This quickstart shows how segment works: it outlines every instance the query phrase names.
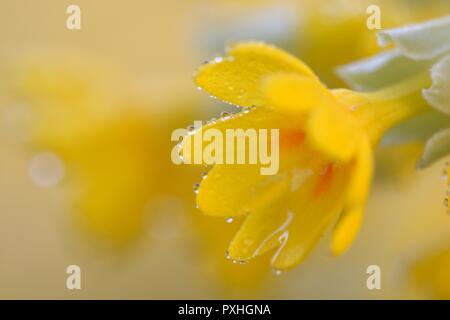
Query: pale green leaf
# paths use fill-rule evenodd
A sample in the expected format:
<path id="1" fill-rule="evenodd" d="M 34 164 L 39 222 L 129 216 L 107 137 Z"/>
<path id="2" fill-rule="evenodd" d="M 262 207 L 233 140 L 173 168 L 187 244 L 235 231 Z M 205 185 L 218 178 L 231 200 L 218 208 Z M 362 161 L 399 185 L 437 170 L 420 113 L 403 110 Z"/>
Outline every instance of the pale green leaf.
<path id="1" fill-rule="evenodd" d="M 339 67 L 336 71 L 339 76 L 353 89 L 361 91 L 373 91 L 393 84 L 418 73 L 428 70 L 435 61 L 435 59 L 431 60 L 423 60 L 417 61 L 404 56 L 399 49 L 394 49 L 382 53 L 372 57 Z"/>
<path id="2" fill-rule="evenodd" d="M 431 72 L 432 84 L 431 88 L 424 90 L 423 93 L 424 98 L 428 101 L 430 105 L 440 111 L 450 115 L 450 55 L 447 55 L 432 67 Z"/>
<path id="3" fill-rule="evenodd" d="M 446 16 L 446 17 L 435 19 L 425 22 L 393 29 L 389 29 L 381 31 L 378 34 L 379 44 L 383 46 L 393 43 L 398 48 L 402 51 L 405 56 L 416 60 L 431 59 L 450 50 L 450 16 Z"/>
<path id="4" fill-rule="evenodd" d="M 337 69 L 337 74 L 354 89 L 365 91 L 370 91 L 391 85 L 413 75 L 427 70 L 435 63 L 450 51 L 450 16 L 432 20 L 420 24 L 404 26 L 400 28 L 384 30 L 378 33 L 379 38 L 379 42 L 383 45 L 390 43 L 394 44 L 395 48 L 366 59 L 360 60 L 347 65 L 342 66 Z"/>
<path id="5" fill-rule="evenodd" d="M 417 164 L 417 168 L 424 168 L 430 165 L 441 158 L 447 155 L 450 155 L 450 127 L 437 133 L 430 138 L 427 142 L 425 146 L 424 151 L 422 155 Z"/>

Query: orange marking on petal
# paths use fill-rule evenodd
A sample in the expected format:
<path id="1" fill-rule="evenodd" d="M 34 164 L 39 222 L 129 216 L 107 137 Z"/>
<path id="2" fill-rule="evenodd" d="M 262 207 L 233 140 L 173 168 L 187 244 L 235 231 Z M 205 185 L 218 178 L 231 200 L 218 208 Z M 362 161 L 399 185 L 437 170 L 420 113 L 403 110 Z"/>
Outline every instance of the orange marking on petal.
<path id="1" fill-rule="evenodd" d="M 319 197 L 328 190 L 329 187 L 331 183 L 334 172 L 332 164 L 329 164 L 325 169 L 325 174 L 321 175 L 314 191 L 313 195 L 315 198 Z"/>
<path id="2" fill-rule="evenodd" d="M 286 149 L 288 150 L 299 146 L 303 143 L 305 139 L 305 135 L 304 132 L 296 130 L 292 130 L 282 129 L 284 130 L 280 130 L 280 145 L 281 149 Z"/>

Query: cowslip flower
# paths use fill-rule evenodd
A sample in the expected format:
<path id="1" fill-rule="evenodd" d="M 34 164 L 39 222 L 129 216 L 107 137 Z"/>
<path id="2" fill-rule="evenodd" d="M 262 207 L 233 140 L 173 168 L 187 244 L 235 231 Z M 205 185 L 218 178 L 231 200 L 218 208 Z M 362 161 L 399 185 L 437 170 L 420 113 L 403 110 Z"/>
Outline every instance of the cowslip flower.
<path id="1" fill-rule="evenodd" d="M 29 149 L 34 151 L 47 150 L 58 156 L 64 164 L 66 173 L 64 184 L 70 191 L 68 199 L 73 219 L 91 239 L 116 249 L 128 249 L 147 233 L 159 241 L 170 241 L 172 237 L 191 237 L 198 251 L 195 261 L 212 282 L 228 291 L 236 290 L 239 297 L 263 283 L 268 273 L 265 267 L 266 261 L 240 266 L 227 263 L 218 250 L 234 232 L 236 226 L 231 224 L 224 228 L 221 221 L 213 221 L 197 213 L 191 194 L 184 192 L 197 178 L 199 172 L 174 165 L 165 155 L 170 152 L 171 142 L 166 139 L 173 129 L 184 124 L 185 118 L 199 113 L 192 96 L 183 90 L 174 100 L 162 95 L 161 88 L 151 84 L 145 87 L 146 93 L 151 92 L 152 102 L 142 95 L 132 77 L 117 70 L 117 65 L 102 63 L 94 59 L 62 55 L 53 55 L 19 60 L 17 67 L 13 69 L 14 81 L 12 98 L 26 105 L 31 113 L 26 126 L 29 138 Z M 170 92 L 181 90 L 180 86 L 171 79 Z"/>
<path id="2" fill-rule="evenodd" d="M 395 144 L 409 142 L 426 142 L 421 156 L 417 163 L 418 169 L 423 169 L 450 153 L 450 98 L 449 94 L 450 82 L 450 16 L 445 16 L 417 24 L 413 24 L 393 29 L 386 29 L 378 33 L 380 46 L 390 45 L 389 49 L 380 54 L 339 67 L 337 71 L 341 78 L 354 89 L 367 91 L 374 90 L 400 82 L 407 78 L 426 72 L 430 74 L 431 85 L 421 92 L 424 98 L 432 108 L 427 112 L 403 124 L 388 134 L 384 140 L 385 144 Z"/>
<path id="3" fill-rule="evenodd" d="M 448 1 L 435 0 L 423 1 L 357 0 L 308 0 L 285 3 L 258 2 L 252 7 L 241 12 L 236 6 L 223 5 L 230 2 L 226 1 L 215 1 L 211 6 L 217 6 L 214 11 L 215 15 L 207 21 L 202 33 L 200 33 L 202 41 L 210 52 L 215 53 L 222 49 L 223 43 L 228 43 L 232 39 L 236 41 L 252 38 L 258 39 L 284 47 L 298 54 L 320 77 L 323 82 L 329 85 L 343 85 L 342 79 L 337 76 L 334 70 L 337 66 L 344 64 L 379 53 L 380 49 L 376 43 L 377 29 L 370 25 L 374 21 L 373 6 L 379 7 L 381 12 L 380 27 L 385 29 L 426 20 L 449 12 L 450 6 Z"/>
<path id="4" fill-rule="evenodd" d="M 215 97 L 242 108 L 240 113 L 207 123 L 202 129 L 214 128 L 223 132 L 227 129 L 279 128 L 280 170 L 276 175 L 266 176 L 260 174 L 259 165 L 237 164 L 215 164 L 202 181 L 197 191 L 197 205 L 206 214 L 218 217 L 244 217 L 243 222 L 230 244 L 227 253 L 231 260 L 245 261 L 276 249 L 271 261 L 271 266 L 277 270 L 290 269 L 304 259 L 332 221 L 338 218 L 331 240 L 331 251 L 336 256 L 347 250 L 355 238 L 360 227 L 373 173 L 373 150 L 385 132 L 394 125 L 429 108 L 421 97 L 421 89 L 430 82 L 427 75 L 417 77 L 377 92 L 359 93 L 343 89 L 330 90 L 324 86 L 309 67 L 296 58 L 275 47 L 257 42 L 237 43 L 229 48 L 228 55 L 201 66 L 195 77 L 196 84 Z M 201 134 L 201 129 L 191 135 Z"/>

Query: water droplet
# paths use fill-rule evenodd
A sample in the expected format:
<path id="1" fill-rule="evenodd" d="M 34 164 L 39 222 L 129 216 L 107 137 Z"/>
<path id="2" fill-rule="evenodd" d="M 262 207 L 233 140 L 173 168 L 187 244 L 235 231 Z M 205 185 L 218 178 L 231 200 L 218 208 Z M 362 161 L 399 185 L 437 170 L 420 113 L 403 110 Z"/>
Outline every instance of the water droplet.
<path id="1" fill-rule="evenodd" d="M 226 111 L 222 111 L 224 112 L 221 112 L 220 117 L 222 120 L 226 120 L 230 118 L 231 116 L 230 112 Z"/>
<path id="2" fill-rule="evenodd" d="M 193 186 L 194 193 L 197 194 L 198 194 L 200 185 L 200 183 L 195 183 Z"/>
<path id="3" fill-rule="evenodd" d="M 278 241 L 280 244 L 276 252 L 273 256 L 271 260 L 272 265 L 278 258 L 278 257 L 283 250 L 288 240 L 289 236 L 289 231 L 285 231 L 279 236 Z"/>
<path id="4" fill-rule="evenodd" d="M 190 124 L 192 125 L 187 126 L 186 130 L 187 129 L 189 133 L 193 133 L 194 132 L 196 128 L 195 128 L 194 124 Z"/>
<path id="5" fill-rule="evenodd" d="M 214 62 L 217 63 L 219 63 L 223 61 L 224 60 L 223 57 L 216 57 L 215 59 L 214 57 Z"/>
<path id="6" fill-rule="evenodd" d="M 225 258 L 228 260 L 232 260 L 230 261 L 234 264 L 247 264 L 249 261 L 245 259 L 232 259 L 231 254 L 230 256 L 229 251 L 226 251 L 225 254 Z"/>
<path id="7" fill-rule="evenodd" d="M 234 218 L 230 217 L 229 216 L 226 220 L 226 222 L 230 224 L 231 223 L 234 221 Z"/>
<path id="8" fill-rule="evenodd" d="M 208 174 L 208 172 L 202 172 L 201 175 L 201 179 L 203 180 L 207 178 Z"/>
<path id="9" fill-rule="evenodd" d="M 243 265 L 248 263 L 248 260 L 242 259 L 233 259 L 231 260 L 233 264 L 238 264 Z"/>
<path id="10" fill-rule="evenodd" d="M 203 87 L 198 86 L 197 85 L 197 90 L 200 91 L 204 90 L 201 88 Z"/>
<path id="11" fill-rule="evenodd" d="M 276 268 L 272 268 L 272 273 L 277 276 L 279 276 L 284 272 L 281 270 Z"/>
<path id="12" fill-rule="evenodd" d="M 270 234 L 263 240 L 255 251 L 254 250 L 253 257 L 259 256 L 258 255 L 259 253 L 268 241 L 270 241 L 270 240 L 281 232 L 285 231 L 285 230 L 290 224 L 293 218 L 293 213 L 289 211 L 287 214 L 287 218 L 283 223 L 282 225 L 281 225 Z"/>
<path id="13" fill-rule="evenodd" d="M 448 198 L 445 198 L 443 202 L 443 204 L 447 209 L 449 205 L 449 201 Z"/>

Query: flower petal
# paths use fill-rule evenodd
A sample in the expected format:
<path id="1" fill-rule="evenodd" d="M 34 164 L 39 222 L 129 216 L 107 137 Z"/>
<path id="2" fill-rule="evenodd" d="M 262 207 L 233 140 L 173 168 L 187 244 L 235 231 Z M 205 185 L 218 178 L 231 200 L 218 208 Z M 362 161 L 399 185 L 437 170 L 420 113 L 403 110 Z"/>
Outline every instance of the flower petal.
<path id="1" fill-rule="evenodd" d="M 205 213 L 213 216 L 228 217 L 233 217 L 243 215 L 258 210 L 263 207 L 271 205 L 273 201 L 279 198 L 283 193 L 287 191 L 288 183 L 287 176 L 282 174 L 272 175 L 261 175 L 259 165 L 238 164 L 232 165 L 215 165 L 209 172 L 206 178 L 202 182 L 198 190 L 197 201 L 199 208 Z"/>
<path id="2" fill-rule="evenodd" d="M 331 244 L 331 251 L 334 256 L 337 256 L 343 253 L 349 248 L 356 237 L 361 225 L 364 207 L 356 207 L 344 212 L 338 222 L 337 226 L 333 232 Z"/>
<path id="3" fill-rule="evenodd" d="M 286 230 L 279 238 L 280 246 L 272 259 L 271 263 L 274 268 L 281 270 L 291 268 L 304 260 L 322 235 L 333 218 L 342 211 L 344 197 L 342 192 L 346 187 L 346 183 L 347 171 L 342 167 L 335 170 L 330 178 L 328 187 L 320 196 L 316 197 L 313 195 L 317 186 L 323 184 L 323 179 L 328 180 L 328 177 L 320 177 L 315 179 L 314 188 L 308 187 L 304 188 L 291 206 L 295 216 L 292 222 Z"/>
<path id="4" fill-rule="evenodd" d="M 305 112 L 315 107 L 329 103 L 334 103 L 333 97 L 328 90 L 318 79 L 297 74 L 279 74 L 268 77 L 265 81 L 265 87 L 264 89 L 267 101 L 267 105 L 286 112 L 293 113 Z"/>
<path id="5" fill-rule="evenodd" d="M 346 197 L 345 210 L 341 216 L 333 232 L 331 244 L 331 250 L 334 255 L 340 255 L 348 249 L 358 233 L 361 223 L 365 205 L 369 190 L 373 171 L 373 162 L 371 149 L 368 139 L 363 139 L 358 149 L 358 151 L 352 171 L 352 175 L 350 180 Z"/>
<path id="6" fill-rule="evenodd" d="M 183 161 L 187 164 L 207 164 L 202 156 L 195 156 L 195 152 L 203 154 L 204 150 L 211 142 L 205 140 L 200 147 L 197 141 L 203 141 L 204 133 L 210 129 L 214 129 L 220 131 L 223 141 L 224 146 L 226 142 L 226 133 L 227 129 L 241 129 L 245 131 L 248 129 L 252 129 L 256 130 L 261 129 L 267 129 L 269 134 L 270 129 L 289 128 L 295 128 L 299 126 L 297 122 L 289 119 L 283 115 L 267 108 L 261 107 L 247 111 L 249 112 L 243 112 L 217 119 L 206 124 L 195 130 L 195 132 L 184 137 L 181 146 Z"/>
<path id="7" fill-rule="evenodd" d="M 362 134 L 361 129 L 353 116 L 340 105 L 327 105 L 316 108 L 312 111 L 306 127 L 306 136 L 311 146 L 332 160 L 339 161 L 347 161 L 352 157 L 355 151 L 359 137 Z"/>
<path id="8" fill-rule="evenodd" d="M 260 255 L 277 246 L 277 238 L 290 221 L 291 218 L 286 209 L 286 197 L 280 197 L 270 205 L 259 209 L 253 212 L 247 217 L 232 241 L 229 247 L 228 251 L 230 258 L 238 260 L 247 260 Z"/>
<path id="9" fill-rule="evenodd" d="M 354 165 L 352 169 L 352 174 L 349 182 L 349 186 L 347 195 L 346 200 L 346 207 L 358 206 L 363 205 L 366 201 L 369 191 L 373 173 L 373 157 L 371 148 L 369 140 L 366 137 L 360 140 L 361 142 L 358 148 Z"/>
<path id="10" fill-rule="evenodd" d="M 303 62 L 291 55 L 275 47 L 259 42 L 249 42 L 245 43 L 239 43 L 230 47 L 226 58 L 219 58 L 201 67 L 195 76 L 195 80 L 198 86 L 204 89 L 212 95 L 222 100 L 236 105 L 249 107 L 264 105 L 264 96 L 261 90 L 261 81 L 265 76 L 287 72 L 297 73 L 305 76 L 315 78 L 314 74 Z"/>

